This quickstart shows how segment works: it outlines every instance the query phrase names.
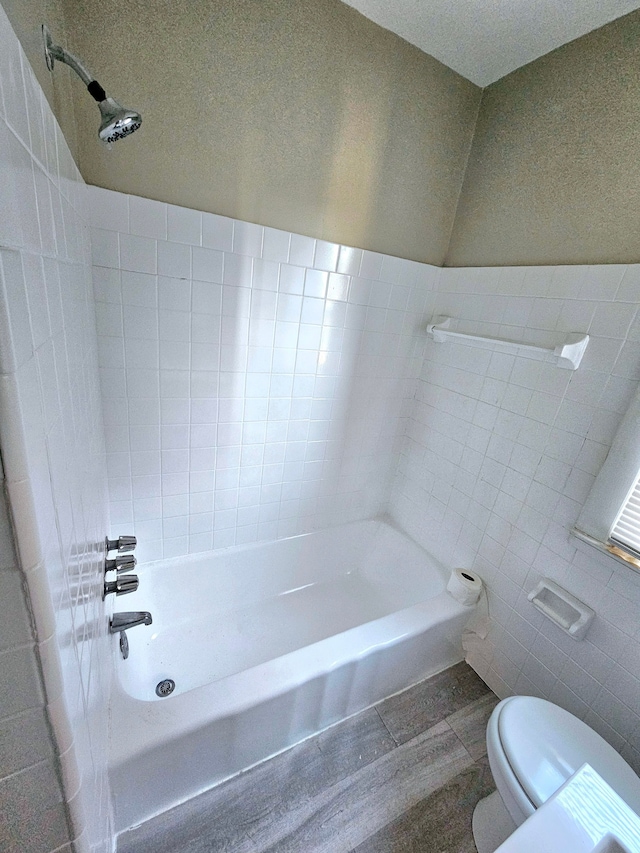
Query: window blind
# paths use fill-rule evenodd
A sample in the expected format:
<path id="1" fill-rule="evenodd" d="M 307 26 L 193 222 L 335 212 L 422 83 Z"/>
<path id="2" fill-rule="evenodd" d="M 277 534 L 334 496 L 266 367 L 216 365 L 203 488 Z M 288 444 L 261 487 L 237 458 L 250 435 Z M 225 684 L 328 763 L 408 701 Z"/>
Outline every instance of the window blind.
<path id="1" fill-rule="evenodd" d="M 636 557 L 640 557 L 640 474 L 623 505 L 613 526 L 608 540 L 628 551 Z"/>

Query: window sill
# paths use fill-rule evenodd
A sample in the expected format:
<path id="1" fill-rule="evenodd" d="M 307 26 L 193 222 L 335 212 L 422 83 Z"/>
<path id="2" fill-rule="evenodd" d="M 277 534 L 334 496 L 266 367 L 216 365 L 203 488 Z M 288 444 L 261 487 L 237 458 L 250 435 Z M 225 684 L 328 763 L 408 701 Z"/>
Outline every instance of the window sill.
<path id="1" fill-rule="evenodd" d="M 640 572 L 640 560 L 635 558 L 613 545 L 601 541 L 575 528 L 570 531 L 572 536 L 616 560 L 636 572 Z"/>

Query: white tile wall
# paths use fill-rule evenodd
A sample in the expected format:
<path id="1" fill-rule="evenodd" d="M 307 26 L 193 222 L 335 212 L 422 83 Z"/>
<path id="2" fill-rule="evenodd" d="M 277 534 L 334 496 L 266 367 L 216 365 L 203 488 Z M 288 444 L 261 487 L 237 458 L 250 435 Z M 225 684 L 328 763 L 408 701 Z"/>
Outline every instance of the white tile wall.
<path id="1" fill-rule="evenodd" d="M 0 575 L 0 663 L 8 672 L 8 689 L 0 710 L 3 732 L 0 762 L 2 813 L 0 820 L 0 848 L 12 852 L 61 850 L 69 838 L 57 771 L 59 767 L 73 824 L 71 828 L 74 850 L 108 851 L 112 846 L 111 808 L 106 772 L 107 716 L 111 663 L 106 614 L 101 598 L 101 545 L 107 528 L 104 447 L 97 366 L 95 318 L 90 269 L 90 247 L 85 215 L 86 190 L 62 135 L 4 13 L 0 7 L 0 322 L 0 443 L 20 562 L 34 618 L 35 644 L 30 636 L 15 567 L 8 563 Z M 44 674 L 44 694 L 37 687 L 36 658 Z M 56 734 L 55 746 L 46 735 L 45 712 Z M 3 555 L 8 544 L 6 526 L 0 540 Z"/>
<path id="2" fill-rule="evenodd" d="M 141 559 L 155 559 L 291 535 L 345 521 L 373 516 L 384 509 L 397 454 L 396 438 L 402 430 L 403 402 L 420 365 L 424 342 L 423 330 L 438 271 L 430 267 L 230 219 L 91 187 L 92 241 L 112 530 L 136 530 Z"/>
<path id="3" fill-rule="evenodd" d="M 26 850 L 48 851 L 61 848 L 71 837 L 62 792 L 57 774 L 58 769 L 50 736 L 44 705 L 44 694 L 33 632 L 11 532 L 4 488 L 4 479 L 0 479 L 0 676 L 5 684 L 11 687 L 0 696 L 0 800 L 2 807 L 0 814 L 0 849 L 13 853 Z M 26 792 L 34 807 L 28 811 L 22 806 Z"/>
<path id="4" fill-rule="evenodd" d="M 434 313 L 459 318 L 461 329 L 548 345 L 559 342 L 565 332 L 588 332 L 592 337 L 580 368 L 574 373 L 541 361 L 455 343 L 428 343 L 391 498 L 390 513 L 407 531 L 447 564 L 474 568 L 488 584 L 492 626 L 486 641 L 476 640 L 469 649 L 470 662 L 500 696 L 527 692 L 558 702 L 600 732 L 640 771 L 640 574 L 568 536 L 640 377 L 640 266 L 443 269 Z M 595 609 L 597 618 L 584 642 L 574 642 L 534 609 L 525 597 L 542 575 L 550 577 Z"/>

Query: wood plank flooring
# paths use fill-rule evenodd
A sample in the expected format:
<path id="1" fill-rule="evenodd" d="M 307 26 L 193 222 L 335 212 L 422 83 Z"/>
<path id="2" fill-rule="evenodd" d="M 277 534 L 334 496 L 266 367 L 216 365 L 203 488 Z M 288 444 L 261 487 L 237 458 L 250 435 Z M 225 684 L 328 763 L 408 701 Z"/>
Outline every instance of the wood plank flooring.
<path id="1" fill-rule="evenodd" d="M 471 815 L 476 802 L 494 788 L 485 753 L 486 721 L 498 699 L 465 663 L 461 663 L 347 720 L 119 837 L 117 853 L 350 853 L 476 853 L 471 832 Z"/>

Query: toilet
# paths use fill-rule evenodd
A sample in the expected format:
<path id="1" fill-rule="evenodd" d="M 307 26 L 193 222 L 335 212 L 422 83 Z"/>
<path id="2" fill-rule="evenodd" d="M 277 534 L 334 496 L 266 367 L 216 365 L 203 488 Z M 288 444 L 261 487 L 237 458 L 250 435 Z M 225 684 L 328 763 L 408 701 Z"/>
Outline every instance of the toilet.
<path id="1" fill-rule="evenodd" d="M 626 802 L 636 813 L 640 814 L 640 779 L 616 751 L 599 735 L 577 717 L 548 701 L 531 696 L 514 696 L 501 701 L 494 709 L 487 726 L 487 752 L 497 790 L 479 802 L 473 814 L 473 835 L 479 853 L 493 853 L 500 844 L 584 764 L 588 763 Z"/>

